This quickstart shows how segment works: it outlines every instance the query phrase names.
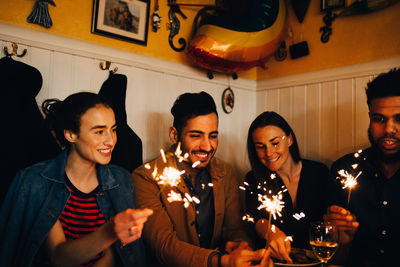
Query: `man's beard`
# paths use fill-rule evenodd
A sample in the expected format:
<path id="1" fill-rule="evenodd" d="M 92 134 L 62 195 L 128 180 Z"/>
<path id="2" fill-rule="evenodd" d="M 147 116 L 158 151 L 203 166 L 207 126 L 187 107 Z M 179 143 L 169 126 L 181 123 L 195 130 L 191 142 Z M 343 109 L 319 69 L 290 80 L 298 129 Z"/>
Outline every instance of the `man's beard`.
<path id="1" fill-rule="evenodd" d="M 381 160 L 386 163 L 392 163 L 399 162 L 400 160 L 400 149 L 396 151 L 396 152 L 392 154 L 388 154 L 383 151 L 377 142 L 373 139 L 370 128 L 368 128 L 368 137 L 370 142 L 373 149 L 377 154 L 377 157 Z M 397 138 L 393 136 L 385 135 L 385 136 L 381 138 L 387 138 L 387 137 L 395 139 L 399 141 L 400 143 L 400 140 Z"/>

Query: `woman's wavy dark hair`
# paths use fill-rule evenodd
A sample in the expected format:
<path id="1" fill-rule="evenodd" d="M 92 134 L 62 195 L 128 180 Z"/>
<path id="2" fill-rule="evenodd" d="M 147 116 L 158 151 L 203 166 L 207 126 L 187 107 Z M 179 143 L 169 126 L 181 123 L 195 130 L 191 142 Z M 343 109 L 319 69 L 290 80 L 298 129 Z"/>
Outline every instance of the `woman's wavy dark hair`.
<path id="1" fill-rule="evenodd" d="M 101 105 L 112 108 L 112 107 L 105 98 L 94 93 L 86 92 L 80 92 L 68 96 L 64 101 L 54 98 L 45 100 L 42 104 L 42 110 L 45 115 L 45 122 L 47 127 L 54 133 L 56 138 L 62 147 L 69 147 L 70 144 L 64 136 L 64 130 L 70 130 L 75 133 L 79 134 L 80 126 L 80 120 L 83 114 L 89 109 L 97 105 Z"/>
<path id="2" fill-rule="evenodd" d="M 296 137 L 292 129 L 285 119 L 281 116 L 275 112 L 271 111 L 266 111 L 259 115 L 251 124 L 249 128 L 247 142 L 247 147 L 249 160 L 252 168 L 253 173 L 257 179 L 258 178 L 265 177 L 269 171 L 261 162 L 258 157 L 256 151 L 252 136 L 253 132 L 258 128 L 262 128 L 266 126 L 274 126 L 278 127 L 284 131 L 287 136 L 292 135 L 293 142 L 289 149 L 289 151 L 293 159 L 296 163 L 301 160 L 300 153 Z"/>

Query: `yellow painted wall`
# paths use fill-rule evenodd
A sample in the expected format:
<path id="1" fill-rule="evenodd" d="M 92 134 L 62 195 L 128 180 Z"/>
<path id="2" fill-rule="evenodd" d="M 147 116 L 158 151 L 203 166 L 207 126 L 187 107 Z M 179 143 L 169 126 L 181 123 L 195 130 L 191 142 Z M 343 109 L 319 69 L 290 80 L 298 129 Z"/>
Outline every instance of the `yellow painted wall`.
<path id="1" fill-rule="evenodd" d="M 257 79 L 260 80 L 268 78 L 276 77 L 343 66 L 374 61 L 382 59 L 386 59 L 400 56 L 400 2 L 389 7 L 372 13 L 354 16 L 340 17 L 334 20 L 332 24 L 333 32 L 328 42 L 323 44 L 320 40 L 321 34 L 318 29 L 324 25 L 322 20 L 323 16 L 320 12 L 320 0 L 312 0 L 305 18 L 302 24 L 298 22 L 291 7 L 289 9 L 289 28 L 291 28 L 293 33 L 293 39 L 286 36 L 286 41 L 287 45 L 306 40 L 308 43 L 310 55 L 292 60 L 288 57 L 284 62 L 277 62 L 273 57 L 267 62 L 268 70 L 257 69 Z"/>
<path id="2" fill-rule="evenodd" d="M 323 25 L 322 16 L 319 11 L 320 0 L 312 0 L 309 9 L 303 24 L 299 24 L 293 14 L 293 10 L 289 7 L 289 25 L 294 34 L 294 42 L 307 40 L 310 50 L 310 55 L 305 57 L 294 60 L 288 58 L 282 62 L 277 62 L 271 58 L 267 63 L 268 69 L 255 68 L 238 74 L 241 77 L 258 80 L 354 64 L 400 56 L 400 2 L 389 8 L 370 14 L 336 19 L 333 23 L 333 33 L 329 42 L 325 44 L 320 43 L 320 36 L 319 27 Z M 50 29 L 34 24 L 27 23 L 26 19 L 32 10 L 35 0 L 0 0 L 0 22 L 80 40 L 159 58 L 184 64 L 192 64 L 185 54 L 173 51 L 168 44 L 168 38 L 169 32 L 166 27 L 168 16 L 167 0 L 159 0 L 160 13 L 163 18 L 161 29 L 156 33 L 152 32 L 149 26 L 147 47 L 140 45 L 97 35 L 90 33 L 93 0 L 54 0 L 57 6 L 49 6 L 50 15 L 53 21 L 53 25 Z M 189 37 L 194 16 L 199 8 L 182 7 L 182 11 L 189 17 L 185 20 L 181 18 L 181 30 L 177 37 Z M 212 0 L 197 0 L 197 2 L 212 3 Z M 286 37 L 288 46 L 292 43 L 291 38 Z M 151 2 L 150 15 L 153 10 L 154 0 Z M 184 2 L 193 2 L 196 0 L 188 0 Z"/>

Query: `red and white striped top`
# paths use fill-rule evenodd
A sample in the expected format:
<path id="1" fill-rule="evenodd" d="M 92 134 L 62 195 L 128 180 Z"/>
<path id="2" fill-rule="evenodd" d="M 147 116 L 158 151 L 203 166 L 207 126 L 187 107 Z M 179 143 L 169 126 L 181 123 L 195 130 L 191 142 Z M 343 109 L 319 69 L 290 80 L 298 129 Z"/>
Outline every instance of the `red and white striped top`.
<path id="1" fill-rule="evenodd" d="M 65 180 L 71 195 L 59 219 L 61 223 L 67 240 L 78 239 L 98 229 L 102 224 L 107 223 L 100 209 L 96 200 L 96 195 L 98 191 L 98 187 L 90 193 L 84 193 L 79 190 L 71 183 L 67 177 Z M 99 254 L 87 263 L 80 266 L 90 266 L 98 260 L 102 256 Z"/>

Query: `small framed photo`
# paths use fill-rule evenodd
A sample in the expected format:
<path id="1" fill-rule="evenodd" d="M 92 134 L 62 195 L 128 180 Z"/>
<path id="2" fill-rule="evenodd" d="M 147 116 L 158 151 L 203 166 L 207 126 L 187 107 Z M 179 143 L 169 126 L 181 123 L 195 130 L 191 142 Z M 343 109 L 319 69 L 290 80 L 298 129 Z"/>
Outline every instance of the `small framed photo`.
<path id="1" fill-rule="evenodd" d="M 346 5 L 346 0 L 321 0 L 321 6 L 320 10 L 321 12 L 325 12 L 327 9 L 331 9 L 331 10 L 340 8 L 344 8 Z"/>
<path id="2" fill-rule="evenodd" d="M 231 88 L 229 87 L 223 91 L 222 98 L 222 105 L 224 112 L 230 114 L 233 110 L 235 98 L 234 100 L 234 94 Z"/>
<path id="3" fill-rule="evenodd" d="M 143 45 L 147 45 L 148 18 L 149 12 L 150 0 L 93 0 L 92 28 L 91 31 L 93 33 Z"/>

